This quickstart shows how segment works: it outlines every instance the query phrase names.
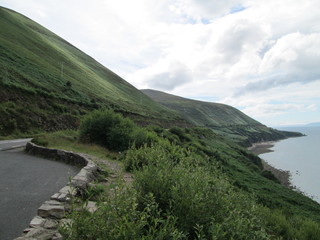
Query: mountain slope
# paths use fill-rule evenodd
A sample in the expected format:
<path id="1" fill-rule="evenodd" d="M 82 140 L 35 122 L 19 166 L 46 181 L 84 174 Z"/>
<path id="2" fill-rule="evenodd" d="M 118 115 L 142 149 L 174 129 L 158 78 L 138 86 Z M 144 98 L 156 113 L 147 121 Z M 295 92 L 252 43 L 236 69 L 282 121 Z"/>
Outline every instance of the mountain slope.
<path id="1" fill-rule="evenodd" d="M 1 102 L 0 113 L 0 133 L 11 127 L 25 132 L 24 127 L 19 125 L 21 121 L 27 122 L 31 126 L 37 126 L 42 128 L 43 122 L 47 122 L 45 129 L 51 129 L 60 128 L 59 123 L 62 118 L 71 125 L 76 125 L 77 115 L 84 113 L 86 110 L 101 107 L 111 107 L 118 111 L 136 116 L 137 118 L 158 119 L 165 121 L 181 121 L 177 114 L 154 102 L 120 77 L 58 36 L 31 20 L 11 10 L 4 8 L 0 8 L 0 98 Z M 72 111 L 74 116 L 63 116 Z"/>
<path id="2" fill-rule="evenodd" d="M 280 139 L 290 136 L 296 135 L 296 134 L 277 130 L 269 128 L 255 120 L 233 107 L 223 104 L 198 101 L 184 98 L 158 91 L 147 89 L 141 91 L 154 100 L 169 108 L 170 108 L 180 113 L 182 117 L 197 126 L 206 127 L 210 128 L 221 135 L 225 136 L 243 145 L 247 146 L 255 142 Z"/>

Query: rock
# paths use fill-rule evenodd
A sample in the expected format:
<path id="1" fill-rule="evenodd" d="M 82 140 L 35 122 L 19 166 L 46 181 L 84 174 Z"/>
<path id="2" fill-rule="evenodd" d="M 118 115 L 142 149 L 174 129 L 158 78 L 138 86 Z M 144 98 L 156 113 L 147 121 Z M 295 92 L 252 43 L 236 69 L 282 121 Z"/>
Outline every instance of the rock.
<path id="1" fill-rule="evenodd" d="M 69 198 L 68 194 L 62 193 L 54 193 L 56 194 L 52 195 L 50 199 L 53 200 L 55 200 L 61 202 L 65 202 L 70 200 L 70 196 Z"/>
<path id="2" fill-rule="evenodd" d="M 61 150 L 57 150 L 57 155 L 60 157 L 64 157 L 66 155 L 65 151 Z"/>
<path id="3" fill-rule="evenodd" d="M 65 211 L 64 207 L 60 202 L 52 200 L 48 200 L 50 201 L 47 201 L 43 204 L 41 206 L 38 210 L 38 215 L 45 218 L 50 217 L 61 219 L 65 215 Z"/>
<path id="4" fill-rule="evenodd" d="M 41 227 L 45 221 L 45 219 L 39 216 L 35 216 L 31 221 L 29 225 L 29 226 L 33 228 L 37 227 Z"/>
<path id="5" fill-rule="evenodd" d="M 84 206 L 84 207 L 88 212 L 93 213 L 98 209 L 96 202 L 90 201 L 88 201 Z"/>
<path id="6" fill-rule="evenodd" d="M 70 186 L 66 186 L 59 190 L 59 194 L 60 193 L 68 194 L 72 196 L 76 196 L 77 192 L 76 188 Z"/>
<path id="7" fill-rule="evenodd" d="M 59 222 L 58 224 L 58 222 L 52 219 L 46 219 L 44 223 L 43 224 L 43 228 L 48 229 L 57 229 L 58 227 Z"/>
<path id="8" fill-rule="evenodd" d="M 63 240 L 63 236 L 59 233 L 55 233 L 55 234 L 52 238 L 52 240 Z"/>
<path id="9" fill-rule="evenodd" d="M 27 228 L 23 230 L 23 233 L 27 233 L 33 229 L 34 228 Z"/>
<path id="10" fill-rule="evenodd" d="M 58 193 L 55 193 L 55 194 L 51 196 L 51 200 L 55 200 L 61 202 L 65 202 L 70 201 L 71 197 L 73 197 L 77 195 L 77 189 L 71 186 L 66 186 L 61 189 L 60 189 Z"/>
<path id="11" fill-rule="evenodd" d="M 93 173 L 88 171 L 84 168 L 82 168 L 78 174 L 71 180 L 71 186 L 73 187 L 82 188 L 80 189 L 86 188 L 87 185 L 94 177 Z"/>
<path id="12" fill-rule="evenodd" d="M 33 228 L 32 230 L 27 233 L 24 237 L 26 238 L 24 239 L 36 239 L 47 240 L 51 240 L 55 232 L 51 230 L 47 230 L 43 228 Z"/>
<path id="13" fill-rule="evenodd" d="M 54 193 L 56 194 L 52 195 L 50 199 L 53 200 L 58 200 L 58 198 L 60 194 L 61 193 Z"/>
<path id="14" fill-rule="evenodd" d="M 72 226 L 73 222 L 73 220 L 71 219 L 61 219 L 60 224 L 59 222 L 59 227 L 65 228 L 63 227 L 68 227 Z"/>

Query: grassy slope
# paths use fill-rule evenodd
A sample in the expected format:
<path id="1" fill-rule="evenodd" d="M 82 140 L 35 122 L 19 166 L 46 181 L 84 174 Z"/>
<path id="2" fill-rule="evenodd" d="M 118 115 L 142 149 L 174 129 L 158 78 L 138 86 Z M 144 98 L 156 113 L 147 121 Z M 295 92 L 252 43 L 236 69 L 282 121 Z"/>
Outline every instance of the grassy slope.
<path id="1" fill-rule="evenodd" d="M 51 107 L 56 104 L 66 105 L 65 113 L 73 109 L 88 110 L 102 106 L 108 106 L 125 113 L 152 119 L 158 118 L 166 121 L 179 120 L 177 114 L 156 103 L 124 80 L 100 64 L 96 61 L 53 33 L 31 20 L 13 11 L 0 7 L 0 95 L 1 105 L 0 112 L 3 117 L 7 116 L 6 120 L 13 119 L 20 120 L 17 113 L 28 106 L 33 109 L 26 114 L 24 120 L 32 124 L 41 125 L 39 121 L 31 116 L 35 112 L 41 119 L 51 118 L 62 112 Z M 2 105 L 3 104 L 11 104 L 10 108 Z M 60 128 L 54 125 L 50 128 Z M 63 75 L 61 70 L 63 64 Z M 42 106 L 37 103 L 41 102 Z"/>
<path id="2" fill-rule="evenodd" d="M 196 126 L 206 127 L 210 128 L 221 135 L 225 136 L 237 142 L 245 145 L 249 145 L 255 142 L 285 138 L 290 133 L 282 132 L 269 128 L 246 115 L 237 109 L 233 107 L 223 104 L 198 101 L 184 98 L 158 91 L 147 89 L 146 90 L 142 90 L 147 96 L 169 108 L 170 108 L 178 112 L 186 119 Z"/>

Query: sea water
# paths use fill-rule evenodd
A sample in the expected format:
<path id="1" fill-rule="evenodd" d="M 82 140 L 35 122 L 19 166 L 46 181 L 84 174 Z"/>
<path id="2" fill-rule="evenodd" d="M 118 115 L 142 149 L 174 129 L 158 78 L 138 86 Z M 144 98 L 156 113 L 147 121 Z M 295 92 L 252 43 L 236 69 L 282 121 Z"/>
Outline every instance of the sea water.
<path id="1" fill-rule="evenodd" d="M 283 128 L 278 130 L 295 131 L 307 135 L 302 137 L 292 138 L 276 142 L 272 148 L 273 152 L 261 154 L 259 156 L 271 165 L 279 169 L 291 171 L 291 181 L 292 185 L 316 201 L 320 203 L 320 126 L 315 127 L 299 127 Z"/>

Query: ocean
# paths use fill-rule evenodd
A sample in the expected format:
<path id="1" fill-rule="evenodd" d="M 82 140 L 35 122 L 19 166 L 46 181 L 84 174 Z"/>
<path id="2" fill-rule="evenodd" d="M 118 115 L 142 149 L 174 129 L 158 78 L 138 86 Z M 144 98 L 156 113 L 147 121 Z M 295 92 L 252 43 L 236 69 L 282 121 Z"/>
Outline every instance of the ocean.
<path id="1" fill-rule="evenodd" d="M 263 159 L 272 166 L 279 169 L 290 171 L 291 175 L 291 179 L 290 180 L 291 184 L 308 196 L 320 203 L 320 126 L 314 127 L 299 127 L 277 128 L 281 130 L 300 132 L 308 136 L 287 139 L 275 142 L 273 147 L 271 148 L 272 152 L 260 154 L 259 157 Z"/>

